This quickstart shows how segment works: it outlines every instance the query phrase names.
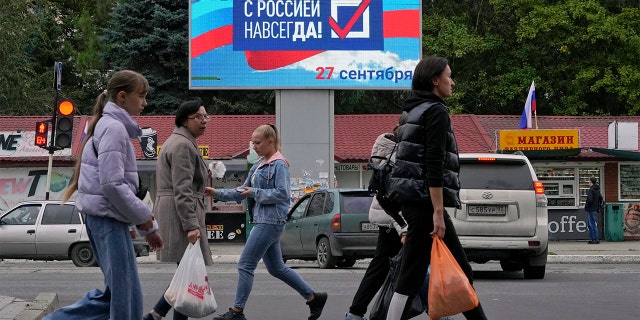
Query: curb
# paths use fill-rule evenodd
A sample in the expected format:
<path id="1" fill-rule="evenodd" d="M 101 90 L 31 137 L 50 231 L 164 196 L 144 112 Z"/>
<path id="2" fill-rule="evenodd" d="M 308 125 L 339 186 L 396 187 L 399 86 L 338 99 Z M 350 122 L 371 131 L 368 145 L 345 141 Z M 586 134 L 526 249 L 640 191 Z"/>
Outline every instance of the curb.
<path id="1" fill-rule="evenodd" d="M 13 320 L 39 320 L 43 319 L 45 315 L 49 314 L 59 306 L 58 297 L 56 293 L 41 293 L 36 296 L 33 302 L 27 302 L 25 309 L 18 314 Z"/>
<path id="2" fill-rule="evenodd" d="M 548 255 L 547 259 L 547 263 L 567 264 L 574 263 L 582 263 L 605 264 L 640 264 L 640 255 Z"/>
<path id="3" fill-rule="evenodd" d="M 640 255 L 553 255 L 549 254 L 547 258 L 547 263 L 559 264 L 582 263 L 605 264 L 640 264 Z M 224 264 L 229 263 L 238 263 L 240 255 L 213 255 L 213 259 L 214 263 L 220 263 Z M 150 256 L 143 259 L 138 258 L 138 264 L 150 264 L 161 263 L 155 259 L 155 256 Z M 361 259 L 356 262 L 357 265 L 368 264 L 371 259 Z M 289 264 L 294 264 L 298 261 L 303 262 L 300 260 L 292 259 L 286 262 Z"/>

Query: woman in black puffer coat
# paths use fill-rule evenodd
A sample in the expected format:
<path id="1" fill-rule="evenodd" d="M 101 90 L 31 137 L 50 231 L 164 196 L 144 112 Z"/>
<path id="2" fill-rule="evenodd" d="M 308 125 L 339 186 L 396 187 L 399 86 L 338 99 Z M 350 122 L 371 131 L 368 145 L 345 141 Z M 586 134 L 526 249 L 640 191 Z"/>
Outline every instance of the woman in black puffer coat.
<path id="1" fill-rule="evenodd" d="M 441 237 L 472 284 L 472 272 L 451 220 L 444 207 L 461 207 L 459 196 L 460 183 L 458 177 L 459 172 L 458 151 L 448 109 L 443 99 L 451 96 L 454 83 L 451 77 L 451 70 L 446 59 L 435 57 L 422 59 L 416 67 L 413 75 L 412 94 L 403 105 L 399 131 L 400 141 L 397 148 L 396 164 L 391 175 L 391 197 L 400 202 L 403 215 L 408 224 L 408 228 L 397 286 L 389 307 L 387 320 L 400 320 L 407 301 L 417 293 L 425 278 L 430 261 L 430 253 L 434 237 Z M 466 319 L 487 319 L 480 304 L 475 308 L 463 313 Z"/>

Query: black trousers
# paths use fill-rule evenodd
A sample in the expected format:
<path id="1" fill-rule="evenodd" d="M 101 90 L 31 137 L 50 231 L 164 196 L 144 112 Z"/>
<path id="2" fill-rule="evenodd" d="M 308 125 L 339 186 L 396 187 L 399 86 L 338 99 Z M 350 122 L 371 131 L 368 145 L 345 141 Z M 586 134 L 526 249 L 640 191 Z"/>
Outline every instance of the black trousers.
<path id="1" fill-rule="evenodd" d="M 431 203 L 417 205 L 415 204 L 408 204 L 402 205 L 402 213 L 408 224 L 407 236 L 405 240 L 403 257 L 401 262 L 399 279 L 396 288 L 396 292 L 410 297 L 415 295 L 424 282 L 430 261 L 430 256 L 433 240 L 430 234 L 433 230 L 433 208 Z M 444 220 L 446 229 L 443 241 L 454 257 L 469 280 L 473 285 L 473 271 L 467 259 L 449 215 L 445 211 Z M 480 304 L 476 308 L 463 313 L 467 319 L 487 319 Z"/>
<path id="2" fill-rule="evenodd" d="M 400 237 L 394 228 L 380 227 L 375 254 L 368 267 L 353 299 L 349 312 L 355 315 L 364 316 L 371 301 L 384 282 L 389 272 L 389 259 L 397 255 L 402 245 L 400 241 Z"/>

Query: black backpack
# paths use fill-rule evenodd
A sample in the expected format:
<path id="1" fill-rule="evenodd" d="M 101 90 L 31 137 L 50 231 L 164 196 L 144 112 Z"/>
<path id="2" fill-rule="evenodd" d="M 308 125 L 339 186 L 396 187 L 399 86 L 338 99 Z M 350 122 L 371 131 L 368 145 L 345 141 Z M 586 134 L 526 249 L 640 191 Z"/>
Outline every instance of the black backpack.
<path id="1" fill-rule="evenodd" d="M 369 166 L 372 170 L 372 175 L 370 179 L 368 189 L 370 193 L 376 197 L 376 199 L 384 210 L 394 218 L 399 217 L 400 205 L 398 202 L 389 199 L 389 178 L 392 170 L 395 165 L 395 152 L 397 145 L 397 141 L 394 135 L 388 134 L 384 137 L 393 142 L 393 147 L 389 152 L 388 148 L 377 154 L 372 154 L 369 160 Z"/>

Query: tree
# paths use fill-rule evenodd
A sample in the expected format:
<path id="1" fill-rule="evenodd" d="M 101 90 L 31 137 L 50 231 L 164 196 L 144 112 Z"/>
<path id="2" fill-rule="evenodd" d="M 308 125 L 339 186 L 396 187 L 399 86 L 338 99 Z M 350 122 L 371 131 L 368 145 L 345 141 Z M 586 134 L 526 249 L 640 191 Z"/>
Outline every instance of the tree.
<path id="1" fill-rule="evenodd" d="M 130 69 L 140 72 L 147 77 L 153 89 L 148 98 L 149 105 L 146 114 L 172 114 L 181 102 L 199 96 L 214 113 L 239 114 L 254 113 L 274 113 L 273 92 L 239 92 L 200 90 L 189 90 L 188 21 L 188 1 L 154 0 L 156 1 L 124 1 L 117 4 L 113 9 L 108 27 L 104 29 L 104 42 L 110 44 L 104 59 L 113 70 Z"/>
<path id="2" fill-rule="evenodd" d="M 30 1 L 12 0 L 0 0 L 0 5 L 3 9 L 0 13 L 0 57 L 0 61 L 3 61 L 3 67 L 0 71 L 0 114 L 7 115 L 51 114 L 52 95 L 45 94 L 52 89 L 52 80 L 51 75 L 53 66 L 48 70 L 46 80 L 44 75 L 40 72 L 38 65 L 33 63 L 33 58 L 30 44 L 39 32 L 36 27 L 40 11 L 30 5 Z"/>
<path id="3" fill-rule="evenodd" d="M 623 0 L 616 5 L 612 2 L 591 0 L 587 1 L 570 0 L 562 2 L 534 5 L 532 11 L 523 17 L 516 34 L 520 42 L 536 44 L 539 51 L 551 53 L 546 60 L 529 58 L 535 68 L 541 70 L 541 76 L 554 81 L 545 85 L 547 101 L 557 114 L 589 115 L 608 114 L 613 115 L 638 114 L 640 107 L 640 63 L 637 58 L 640 48 L 640 11 L 637 3 L 632 7 L 626 7 Z"/>
<path id="4" fill-rule="evenodd" d="M 456 86 L 448 104 L 454 113 L 496 114 L 520 114 L 531 82 L 535 80 L 539 114 L 576 115 L 637 115 L 640 111 L 640 12 L 640 0 L 483 0 L 423 1 L 423 55 L 446 56 L 450 61 Z M 0 56 L 6 63 L 0 74 L 0 114 L 24 115 L 49 114 L 53 103 L 52 70 L 55 61 L 63 61 L 62 94 L 76 102 L 80 114 L 91 114 L 95 97 L 103 90 L 109 75 L 118 69 L 133 69 L 147 76 L 153 89 L 148 98 L 147 114 L 172 114 L 180 103 L 195 96 L 200 96 L 213 114 L 273 114 L 275 110 L 275 92 L 271 90 L 189 90 L 188 1 L 152 0 L 141 1 L 31 0 L 0 0 L 3 9 L 0 13 Z M 397 113 L 408 94 L 407 90 L 335 90 L 335 114 L 358 113 Z"/>
<path id="5" fill-rule="evenodd" d="M 508 0 L 468 1 L 454 2 L 433 1 L 424 5 L 424 52 L 445 56 L 451 58 L 456 84 L 455 94 L 449 105 L 458 112 L 485 114 L 520 114 L 531 81 L 535 79 L 539 114 L 574 115 L 625 114 L 637 114 L 640 103 L 638 96 L 640 64 L 635 56 L 640 52 L 639 42 L 640 20 L 637 1 L 589 1 L 572 0 L 560 1 Z"/>

